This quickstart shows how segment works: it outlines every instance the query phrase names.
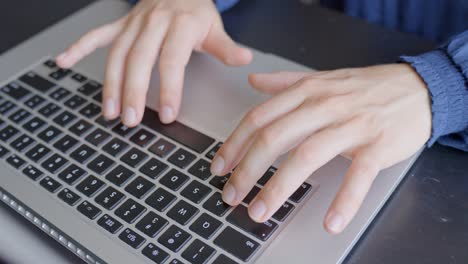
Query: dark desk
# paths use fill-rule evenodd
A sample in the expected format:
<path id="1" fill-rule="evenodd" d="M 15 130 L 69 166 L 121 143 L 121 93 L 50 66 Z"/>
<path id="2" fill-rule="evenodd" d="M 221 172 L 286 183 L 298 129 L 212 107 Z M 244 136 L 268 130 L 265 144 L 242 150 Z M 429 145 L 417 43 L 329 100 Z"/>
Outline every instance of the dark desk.
<path id="1" fill-rule="evenodd" d="M 438 145 L 425 151 L 346 260 L 348 263 L 466 263 L 468 259 L 468 242 L 468 214 L 468 154 Z M 377 26 L 373 26 L 315 6 L 301 4 L 299 0 L 246 0 L 224 15 L 227 30 L 237 41 L 261 50 L 272 52 L 317 69 L 329 69 L 342 67 L 361 66 L 395 61 L 399 54 L 416 54 L 431 49 L 434 45 L 416 37 L 387 30 Z M 30 0 L 14 0 L 1 3 L 0 31 L 3 35 L 0 45 L 0 53 L 27 37 L 91 1 L 87 0 L 62 1 L 58 0 L 37 1 Z M 67 254 L 60 245 L 43 235 L 46 243 L 50 243 L 58 254 Z M 25 229 L 42 234 L 17 216 L 19 222 L 23 221 Z M 76 258 L 70 254 L 70 262 L 77 262 Z"/>

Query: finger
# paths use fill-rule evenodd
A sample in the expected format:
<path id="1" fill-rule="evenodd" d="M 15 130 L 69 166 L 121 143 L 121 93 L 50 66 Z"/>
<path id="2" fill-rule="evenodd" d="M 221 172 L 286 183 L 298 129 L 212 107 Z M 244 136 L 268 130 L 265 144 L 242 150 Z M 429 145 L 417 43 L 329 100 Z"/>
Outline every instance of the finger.
<path id="1" fill-rule="evenodd" d="M 125 79 L 122 92 L 124 97 L 122 98 L 123 120 L 124 124 L 130 127 L 136 126 L 141 120 L 143 116 L 146 103 L 146 97 L 150 82 L 153 67 L 158 55 L 161 45 L 169 27 L 170 19 L 167 14 L 159 13 L 151 13 L 146 21 L 144 26 L 134 43 L 127 57 L 125 69 Z"/>
<path id="2" fill-rule="evenodd" d="M 174 121 L 179 111 L 182 95 L 183 84 L 184 80 L 185 68 L 189 60 L 197 40 L 198 35 L 200 31 L 199 27 L 192 17 L 188 15 L 175 18 L 164 43 L 162 49 L 159 67 L 160 75 L 160 95 L 159 110 L 160 120 L 164 123 L 169 123 Z"/>
<path id="3" fill-rule="evenodd" d="M 249 75 L 249 82 L 252 86 L 254 88 L 262 92 L 270 94 L 276 94 L 288 88 L 294 84 L 301 79 L 311 74 L 310 72 L 275 72 L 271 73 L 257 73 Z"/>
<path id="4" fill-rule="evenodd" d="M 341 186 L 325 217 L 324 226 L 329 233 L 336 234 L 342 232 L 354 217 L 360 207 L 372 184 L 380 169 L 380 157 L 385 150 L 376 145 L 371 145 L 359 152 L 353 161 Z"/>
<path id="5" fill-rule="evenodd" d="M 97 28 L 90 31 L 81 37 L 78 41 L 73 44 L 64 52 L 57 56 L 56 61 L 59 67 L 64 68 L 69 68 L 88 55 L 97 49 L 101 47 L 106 46 L 114 40 L 122 30 L 126 22 L 127 17 L 125 17 L 113 23 L 108 24 Z"/>

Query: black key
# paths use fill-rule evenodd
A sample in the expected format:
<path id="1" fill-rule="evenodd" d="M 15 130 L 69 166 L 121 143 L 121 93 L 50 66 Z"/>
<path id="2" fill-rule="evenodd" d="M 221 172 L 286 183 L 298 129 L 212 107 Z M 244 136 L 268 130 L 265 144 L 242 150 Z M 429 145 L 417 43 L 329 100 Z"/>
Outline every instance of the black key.
<path id="1" fill-rule="evenodd" d="M 105 151 L 112 156 L 115 157 L 128 147 L 128 144 L 121 140 L 117 138 L 112 138 L 108 143 L 103 146 L 103 150 Z"/>
<path id="2" fill-rule="evenodd" d="M 206 239 L 210 239 L 222 225 L 222 222 L 216 219 L 205 213 L 203 213 L 190 227 L 190 229 L 202 237 Z"/>
<path id="3" fill-rule="evenodd" d="M 102 88 L 102 85 L 99 83 L 91 80 L 76 90 L 79 92 L 87 96 L 88 96 L 94 93 Z"/>
<path id="4" fill-rule="evenodd" d="M 154 238 L 168 223 L 168 221 L 154 212 L 150 212 L 138 222 L 135 227 L 142 232 L 148 236 L 152 238 Z"/>
<path id="5" fill-rule="evenodd" d="M 238 263 L 229 258 L 223 254 L 220 254 L 214 261 L 212 264 L 238 264 Z"/>
<path id="6" fill-rule="evenodd" d="M 144 174 L 152 179 L 156 179 L 160 174 L 168 168 L 168 165 L 167 165 L 160 161 L 154 158 L 152 158 L 146 162 L 140 169 L 140 172 L 144 173 Z"/>
<path id="7" fill-rule="evenodd" d="M 54 154 L 51 156 L 42 163 L 42 167 L 51 173 L 54 173 L 64 166 L 68 161 L 68 160 L 61 156 L 57 154 Z"/>
<path id="8" fill-rule="evenodd" d="M 6 148 L 0 145 L 0 158 L 3 158 L 9 153 L 11 152 Z"/>
<path id="9" fill-rule="evenodd" d="M 69 128 L 69 130 L 73 133 L 78 136 L 80 136 L 87 132 L 88 130 L 92 128 L 92 125 L 88 122 L 82 119 L 81 119 Z"/>
<path id="10" fill-rule="evenodd" d="M 16 100 L 20 100 L 22 99 L 31 93 L 30 91 L 22 86 L 16 82 L 13 82 L 1 88 L 0 89 L 2 92 L 8 95 Z"/>
<path id="11" fill-rule="evenodd" d="M 142 147 L 146 147 L 155 137 L 156 139 L 156 135 L 143 128 L 142 128 L 131 137 L 130 138 L 131 141 L 136 144 Z"/>
<path id="12" fill-rule="evenodd" d="M 38 137 L 48 143 L 49 142 L 53 140 L 59 135 L 62 133 L 59 129 L 53 126 L 50 126 L 38 134 Z"/>
<path id="13" fill-rule="evenodd" d="M 145 239 L 140 235 L 128 228 L 126 228 L 119 236 L 120 239 L 133 248 L 137 249 L 138 248 L 142 246 L 146 241 L 146 239 Z"/>
<path id="14" fill-rule="evenodd" d="M 47 60 L 47 61 L 43 63 L 46 67 L 51 68 L 56 68 L 57 66 L 55 62 L 56 61 L 51 60 Z"/>
<path id="15" fill-rule="evenodd" d="M 256 196 L 260 191 L 262 189 L 258 188 L 260 187 L 254 186 L 247 195 L 244 199 L 243 202 L 247 204 L 251 204 L 250 203 Z"/>
<path id="16" fill-rule="evenodd" d="M 226 217 L 227 221 L 240 228 L 246 232 L 254 236 L 263 241 L 266 241 L 273 233 L 278 227 L 278 224 L 270 220 L 263 223 L 258 223 L 252 220 L 249 216 L 247 207 L 243 206 L 244 205 L 239 205 Z"/>
<path id="17" fill-rule="evenodd" d="M 182 225 L 186 225 L 199 211 L 199 209 L 198 209 L 187 202 L 183 200 L 180 200 L 168 211 L 167 216 L 171 218 L 177 222 Z"/>
<path id="18" fill-rule="evenodd" d="M 77 73 L 76 73 L 72 75 L 71 78 L 76 81 L 80 83 L 81 83 L 87 80 L 87 78 L 81 74 Z M 80 90 L 80 89 L 81 88 L 77 89 Z"/>
<path id="19" fill-rule="evenodd" d="M 89 197 L 93 196 L 96 193 L 106 184 L 104 182 L 91 175 L 89 175 L 89 176 L 76 186 L 76 189 L 85 195 Z"/>
<path id="20" fill-rule="evenodd" d="M 93 99 L 94 100 L 100 103 L 102 102 L 102 91 L 99 91 L 97 94 L 92 97 Z"/>
<path id="21" fill-rule="evenodd" d="M 261 184 L 259 185 L 264 186 L 272 176 L 276 173 L 277 169 L 273 167 L 270 167 L 258 181 L 258 184 Z"/>
<path id="22" fill-rule="evenodd" d="M 181 148 L 179 148 L 175 153 L 168 158 L 168 161 L 177 166 L 183 169 L 187 167 L 196 157 L 195 155 Z"/>
<path id="23" fill-rule="evenodd" d="M 74 164 L 71 164 L 61 172 L 58 175 L 59 178 L 65 182 L 70 185 L 72 185 L 83 176 L 86 174 L 86 171 Z"/>
<path id="24" fill-rule="evenodd" d="M 190 184 L 185 187 L 184 190 L 181 191 L 181 195 L 193 202 L 195 203 L 199 203 L 211 192 L 210 188 L 195 180 L 193 180 Z"/>
<path id="25" fill-rule="evenodd" d="M 117 167 L 112 170 L 106 175 L 106 179 L 108 180 L 119 187 L 123 185 L 134 175 L 133 171 L 130 170 L 121 165 L 118 165 Z"/>
<path id="26" fill-rule="evenodd" d="M 64 69 L 60 68 L 56 70 L 56 71 L 49 74 L 50 77 L 56 80 L 60 80 L 64 78 L 73 72 L 69 69 Z"/>
<path id="27" fill-rule="evenodd" d="M 115 214 L 126 222 L 130 224 L 131 224 L 137 220 L 146 210 L 147 209 L 143 206 L 139 204 L 132 199 L 127 199 L 117 210 L 116 208 Z"/>
<path id="28" fill-rule="evenodd" d="M 216 154 L 217 152 L 221 147 L 223 143 L 222 142 L 218 142 L 206 155 L 206 157 L 212 160 Z"/>
<path id="29" fill-rule="evenodd" d="M 89 142 L 90 144 L 94 146 L 98 146 L 108 139 L 110 136 L 110 134 L 99 128 L 98 128 L 92 132 L 87 136 L 86 136 L 85 140 Z"/>
<path id="30" fill-rule="evenodd" d="M 158 188 L 155 192 L 150 195 L 145 201 L 146 203 L 155 209 L 161 212 L 165 210 L 168 206 L 176 200 L 176 196 L 173 194 L 167 191 L 162 188 Z"/>
<path id="31" fill-rule="evenodd" d="M 55 193 L 61 186 L 61 184 L 55 180 L 48 176 L 46 176 L 39 182 L 42 187 L 43 187 L 47 190 L 52 193 Z"/>
<path id="32" fill-rule="evenodd" d="M 152 243 L 150 243 L 142 250 L 142 254 L 144 255 L 154 262 L 158 264 L 164 263 L 169 257 L 169 254 L 157 246 Z"/>
<path id="33" fill-rule="evenodd" d="M 168 263 L 171 264 L 185 264 L 183 262 L 177 259 L 173 259 Z"/>
<path id="34" fill-rule="evenodd" d="M 209 183 L 213 186 L 219 189 L 219 190 L 223 190 L 224 186 L 230 178 L 231 174 L 230 173 L 224 176 L 216 176 L 211 179 Z"/>
<path id="35" fill-rule="evenodd" d="M 51 88 L 55 86 L 55 84 L 51 82 L 31 71 L 24 75 L 19 78 L 19 80 L 28 85 L 32 87 L 40 92 L 44 93 L 51 89 Z"/>
<path id="36" fill-rule="evenodd" d="M 140 199 L 147 194 L 150 190 L 154 188 L 155 184 L 151 182 L 140 176 L 139 176 L 129 184 L 126 186 L 125 191 Z"/>
<path id="37" fill-rule="evenodd" d="M 82 108 L 79 112 L 79 113 L 88 118 L 93 118 L 99 114 L 100 112 L 101 114 L 101 107 L 93 103 L 89 103 L 89 104 Z"/>
<path id="38" fill-rule="evenodd" d="M 295 206 L 288 202 L 285 202 L 275 213 L 272 217 L 277 220 L 283 222 L 290 214 L 293 210 L 294 210 Z"/>
<path id="39" fill-rule="evenodd" d="M 148 155 L 141 151 L 136 148 L 133 148 L 131 149 L 121 157 L 121 160 L 127 164 L 132 167 L 137 167 L 139 163 L 140 163 L 145 159 L 146 159 Z"/>
<path id="40" fill-rule="evenodd" d="M 45 102 L 45 99 L 42 97 L 38 95 L 34 95 L 29 99 L 25 101 L 25 105 L 32 109 L 34 109 L 40 105 L 44 102 Z"/>
<path id="41" fill-rule="evenodd" d="M 95 201 L 106 209 L 109 210 L 113 210 L 126 196 L 114 188 L 109 186 L 97 196 L 96 195 Z"/>
<path id="42" fill-rule="evenodd" d="M 176 146 L 172 143 L 166 140 L 161 138 L 154 144 L 149 148 L 149 151 L 153 153 L 162 158 L 166 157 L 168 154 L 174 150 Z"/>
<path id="43" fill-rule="evenodd" d="M 37 144 L 26 153 L 26 155 L 27 157 L 35 162 L 37 162 L 47 155 L 50 151 L 50 149 L 45 146 L 41 144 Z"/>
<path id="44" fill-rule="evenodd" d="M 56 101 L 60 101 L 71 94 L 71 92 L 66 89 L 62 87 L 60 87 L 56 89 L 56 90 L 49 94 L 49 98 L 50 97 Z"/>
<path id="45" fill-rule="evenodd" d="M 217 251 L 213 248 L 207 245 L 197 238 L 196 240 L 192 242 L 182 254 L 182 257 L 190 262 L 190 263 L 195 264 L 202 264 L 206 263 L 215 253 Z"/>
<path id="46" fill-rule="evenodd" d="M 222 216 L 226 214 L 226 213 L 231 207 L 231 206 L 227 204 L 222 200 L 221 193 L 217 192 L 215 192 L 203 205 L 203 207 L 214 214 L 218 216 Z"/>
<path id="47" fill-rule="evenodd" d="M 160 183 L 172 190 L 176 191 L 181 188 L 184 183 L 188 181 L 189 177 L 181 172 L 178 171 L 174 169 L 171 169 L 165 176 L 160 179 Z"/>
<path id="48" fill-rule="evenodd" d="M 119 221 L 112 217 L 107 214 L 105 214 L 97 221 L 98 225 L 99 225 L 112 234 L 114 234 L 118 232 L 122 227 L 123 226 Z"/>
<path id="49" fill-rule="evenodd" d="M 27 165 L 23 170 L 23 173 L 30 178 L 35 181 L 36 180 L 43 175 L 43 172 L 35 167 L 31 165 Z"/>
<path id="50" fill-rule="evenodd" d="M 134 127 L 130 128 L 126 126 L 121 123 L 120 123 L 113 127 L 112 130 L 113 131 L 119 135 L 123 137 L 127 136 L 128 135 L 133 131 L 136 129 Z"/>
<path id="51" fill-rule="evenodd" d="M 77 208 L 77 210 L 90 219 L 93 220 L 101 213 L 101 210 L 89 202 L 87 201 L 83 201 Z"/>
<path id="52" fill-rule="evenodd" d="M 53 120 L 55 123 L 62 127 L 64 127 L 74 120 L 76 119 L 76 115 L 73 114 L 67 111 L 63 111 L 62 113 L 56 116 Z"/>
<path id="53" fill-rule="evenodd" d="M 17 124 L 18 124 L 31 115 L 27 110 L 23 109 L 20 109 L 18 110 L 9 116 L 9 119 L 13 122 Z"/>
<path id="54" fill-rule="evenodd" d="M 0 105 L 0 114 L 5 114 L 11 110 L 15 108 L 16 108 L 16 104 L 13 103 L 9 101 L 6 101 L 1 104 Z"/>
<path id="55" fill-rule="evenodd" d="M 106 119 L 104 116 L 99 116 L 96 120 L 97 123 L 106 128 L 109 128 L 113 126 L 118 123 L 119 119 L 120 118 L 118 118 L 111 120 Z"/>
<path id="56" fill-rule="evenodd" d="M 92 156 L 96 153 L 96 151 L 90 147 L 84 144 L 83 144 L 70 154 L 70 156 L 78 162 L 82 164 Z"/>
<path id="57" fill-rule="evenodd" d="M 78 95 L 74 95 L 64 103 L 66 106 L 74 110 L 81 106 L 85 103 L 86 103 L 86 99 Z"/>
<path id="58" fill-rule="evenodd" d="M 4 141 L 5 142 L 12 138 L 13 136 L 18 135 L 16 134 L 20 132 L 14 127 L 9 125 L 1 130 L 0 131 L 0 140 Z"/>
<path id="59" fill-rule="evenodd" d="M 288 198 L 292 201 L 296 203 L 300 203 L 309 192 L 311 191 L 312 187 L 313 186 L 308 183 L 305 182 Z"/>
<path id="60" fill-rule="evenodd" d="M 231 227 L 226 227 L 221 233 L 214 241 L 214 243 L 223 249 L 232 254 L 238 258 L 244 261 L 248 261 L 253 255 L 260 247 L 259 243 L 258 243 L 237 231 Z"/>
<path id="61" fill-rule="evenodd" d="M 27 130 L 29 132 L 33 133 L 46 124 L 46 122 L 41 119 L 37 117 L 34 117 L 23 125 L 23 128 Z"/>
<path id="62" fill-rule="evenodd" d="M 28 136 L 23 134 L 13 141 L 12 141 L 10 145 L 16 150 L 20 152 L 22 152 L 22 151 L 33 143 L 35 142 L 35 140 Z"/>
<path id="63" fill-rule="evenodd" d="M 113 160 L 102 154 L 101 154 L 98 156 L 89 163 L 87 167 L 96 173 L 101 175 L 115 164 L 115 163 Z"/>
<path id="64" fill-rule="evenodd" d="M 77 144 L 78 144 L 78 140 L 68 135 L 66 135 L 64 136 L 56 142 L 55 142 L 53 146 L 60 151 L 64 153 L 66 153 Z"/>
<path id="65" fill-rule="evenodd" d="M 199 159 L 189 170 L 189 172 L 197 177 L 202 180 L 206 180 L 207 179 L 211 176 L 210 167 L 210 163 L 207 161 L 203 159 Z"/>
<path id="66" fill-rule="evenodd" d="M 47 104 L 40 109 L 39 110 L 38 112 L 43 115 L 43 116 L 48 118 L 56 113 L 60 110 L 60 107 L 57 105 L 51 102 Z"/>
<path id="67" fill-rule="evenodd" d="M 192 236 L 188 233 L 185 231 L 174 225 L 172 225 L 164 232 L 162 236 L 159 237 L 158 242 L 160 243 L 169 249 L 175 252 L 177 252 L 190 240 Z"/>
<path id="68" fill-rule="evenodd" d="M 160 122 L 157 112 L 147 107 L 145 110 L 143 119 L 142 123 L 149 127 L 149 128 L 166 136 L 182 144 L 198 153 L 203 153 L 207 148 L 213 144 L 214 141 L 215 140 L 193 129 L 178 122 L 174 122 L 169 125 L 165 125 Z"/>
<path id="69" fill-rule="evenodd" d="M 72 191 L 67 188 L 64 188 L 63 190 L 59 192 L 58 197 L 65 202 L 70 205 L 73 206 L 81 199 L 81 197 Z"/>
<path id="70" fill-rule="evenodd" d="M 23 159 L 14 154 L 11 154 L 6 160 L 10 165 L 17 169 L 18 169 L 26 163 L 27 162 Z"/>

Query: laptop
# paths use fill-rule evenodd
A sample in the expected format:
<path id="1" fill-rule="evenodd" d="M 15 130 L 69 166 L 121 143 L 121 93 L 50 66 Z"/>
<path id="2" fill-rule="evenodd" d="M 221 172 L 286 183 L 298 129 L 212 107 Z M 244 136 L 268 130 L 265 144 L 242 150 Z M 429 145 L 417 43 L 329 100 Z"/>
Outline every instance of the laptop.
<path id="1" fill-rule="evenodd" d="M 164 125 L 159 122 L 157 114 L 158 72 L 154 72 L 143 122 L 135 128 L 124 127 L 119 120 L 105 120 L 101 115 L 101 92 L 105 66 L 106 50 L 99 50 L 69 70 L 59 69 L 51 59 L 89 29 L 116 19 L 129 11 L 130 6 L 122 1 L 98 1 L 0 56 L 0 200 L 70 251 L 87 263 L 288 263 L 341 263 L 416 159 L 417 155 L 381 172 L 354 220 L 342 234 L 330 235 L 323 230 L 322 223 L 326 211 L 339 187 L 350 161 L 343 157 L 337 157 L 308 178 L 271 219 L 264 223 L 254 223 L 246 213 L 246 206 L 274 172 L 281 158 L 268 170 L 240 206 L 232 208 L 221 202 L 221 189 L 228 178 L 211 175 L 208 168 L 213 155 L 248 110 L 269 97 L 252 90 L 247 83 L 247 74 L 251 72 L 285 70 L 312 70 L 284 58 L 254 50 L 254 60 L 251 65 L 239 68 L 228 68 L 209 56 L 194 53 L 188 66 L 181 113 L 176 123 Z"/>

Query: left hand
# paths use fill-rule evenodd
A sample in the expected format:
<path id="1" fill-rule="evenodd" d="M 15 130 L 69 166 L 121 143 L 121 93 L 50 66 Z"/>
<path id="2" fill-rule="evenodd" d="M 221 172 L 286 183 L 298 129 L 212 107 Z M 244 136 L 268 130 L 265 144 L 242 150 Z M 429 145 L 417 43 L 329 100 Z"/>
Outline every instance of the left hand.
<path id="1" fill-rule="evenodd" d="M 318 72 L 285 72 L 250 75 L 249 80 L 253 87 L 264 92 L 275 94 L 273 98 L 252 109 L 243 119 L 215 156 L 211 168 L 213 175 L 224 175 L 236 168 L 223 190 L 223 200 L 230 205 L 238 205 L 273 162 L 282 154 L 292 150 L 274 175 L 250 204 L 249 215 L 254 221 L 261 222 L 268 220 L 287 199 L 312 173 L 338 155 L 344 154 L 352 158 L 352 163 L 339 190 L 326 215 L 324 225 L 329 233 L 340 233 L 350 222 L 359 208 L 379 171 L 395 164 L 409 157 L 424 145 L 431 135 L 431 115 L 430 100 L 426 85 L 415 71 L 407 64 L 391 64 L 371 67 Z"/>

